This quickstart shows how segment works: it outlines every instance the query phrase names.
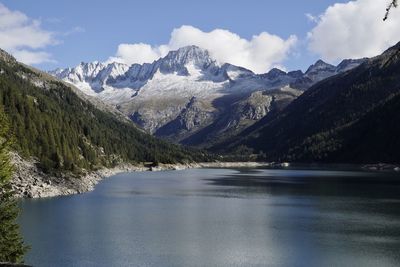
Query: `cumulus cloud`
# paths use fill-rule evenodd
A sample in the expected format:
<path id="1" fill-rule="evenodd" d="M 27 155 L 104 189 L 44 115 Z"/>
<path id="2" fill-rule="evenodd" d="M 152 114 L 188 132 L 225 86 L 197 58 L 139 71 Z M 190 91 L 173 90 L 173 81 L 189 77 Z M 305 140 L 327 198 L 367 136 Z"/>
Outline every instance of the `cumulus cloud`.
<path id="1" fill-rule="evenodd" d="M 380 54 L 389 47 L 400 41 L 400 8 L 393 9 L 389 18 L 387 21 L 383 21 L 386 5 L 386 1 L 368 0 L 358 0 L 345 3 L 335 4 L 327 8 L 325 12 L 318 17 L 317 24 L 308 34 L 309 42 L 309 49 L 318 54 L 324 59 L 330 61 L 334 61 L 346 58 L 352 58 L 371 57 Z"/>
<path id="2" fill-rule="evenodd" d="M 114 61 L 128 64 L 132 64 L 136 63 L 141 64 L 151 62 L 155 60 L 164 55 L 157 47 L 153 47 L 147 44 L 141 43 L 135 44 L 120 44 L 118 47 L 117 52 L 115 57 L 111 57 L 108 61 Z"/>
<path id="3" fill-rule="evenodd" d="M 119 45 L 116 56 L 109 59 L 113 61 L 123 62 L 128 64 L 150 62 L 166 55 L 169 51 L 178 49 L 185 46 L 191 45 L 195 45 L 208 50 L 212 57 L 221 63 L 229 63 L 245 67 L 259 73 L 266 72 L 271 68 L 277 66 L 281 66 L 282 62 L 286 59 L 294 47 L 297 41 L 297 37 L 293 35 L 286 39 L 286 40 L 278 36 L 263 32 L 258 35 L 254 35 L 250 40 L 243 38 L 238 35 L 227 30 L 217 29 L 209 32 L 205 32 L 192 26 L 185 25 L 172 31 L 170 39 L 167 44 L 156 46 L 141 43 L 137 44 L 123 44 Z"/>
<path id="4" fill-rule="evenodd" d="M 53 45 L 57 43 L 52 33 L 42 29 L 39 21 L 31 19 L 24 14 L 18 11 L 10 11 L 7 7 L 0 3 L 0 47 L 14 55 L 19 60 L 27 64 L 36 64 L 53 61 L 50 54 L 40 50 L 49 45 Z"/>

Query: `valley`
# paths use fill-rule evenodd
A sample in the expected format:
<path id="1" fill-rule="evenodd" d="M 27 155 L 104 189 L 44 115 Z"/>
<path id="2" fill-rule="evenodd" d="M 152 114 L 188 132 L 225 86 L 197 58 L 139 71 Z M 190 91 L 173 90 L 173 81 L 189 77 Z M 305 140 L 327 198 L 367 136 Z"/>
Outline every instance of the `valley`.
<path id="1" fill-rule="evenodd" d="M 400 267 L 400 15 L 399 0 L 254 1 L 126 1 L 0 1 L 0 266 L 39 267 L 122 267 L 126 266 L 167 267 L 251 267 L 270 266 L 281 267 L 308 266 Z"/>
<path id="2" fill-rule="evenodd" d="M 83 63 L 74 68 L 58 69 L 49 73 L 66 82 L 73 84 L 86 94 L 96 97 L 119 110 L 140 127 L 158 137 L 183 144 L 206 148 L 213 144 L 235 135 L 259 120 L 270 112 L 278 112 L 314 84 L 328 77 L 345 72 L 359 65 L 367 59 L 351 60 L 344 60 L 337 66 L 330 65 L 320 60 L 308 68 L 307 72 L 297 71 L 285 72 L 275 68 L 264 74 L 257 74 L 247 69 L 227 63 L 221 65 L 211 57 L 208 51 L 196 46 L 187 46 L 171 52 L 166 56 L 152 63 L 127 65 L 114 62 L 108 64 L 99 62 Z"/>

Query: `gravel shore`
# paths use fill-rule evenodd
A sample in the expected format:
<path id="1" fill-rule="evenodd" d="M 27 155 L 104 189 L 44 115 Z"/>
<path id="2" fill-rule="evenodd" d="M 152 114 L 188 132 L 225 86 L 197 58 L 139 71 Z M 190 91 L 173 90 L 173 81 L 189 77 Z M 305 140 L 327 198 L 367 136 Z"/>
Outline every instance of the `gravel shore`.
<path id="1" fill-rule="evenodd" d="M 119 173 L 127 172 L 150 171 L 181 170 L 191 168 L 233 168 L 250 167 L 248 168 L 267 166 L 272 166 L 268 163 L 252 162 L 217 162 L 201 163 L 179 164 L 160 164 L 155 167 L 149 167 L 141 165 L 122 164 L 114 168 L 104 168 L 96 171 L 88 172 L 80 176 L 63 174 L 59 176 L 53 176 L 44 173 L 37 168 L 34 161 L 27 161 L 16 154 L 12 154 L 12 161 L 15 167 L 14 176 L 12 182 L 12 186 L 16 196 L 20 198 L 41 198 L 77 194 L 92 191 L 96 185 L 103 179 Z"/>

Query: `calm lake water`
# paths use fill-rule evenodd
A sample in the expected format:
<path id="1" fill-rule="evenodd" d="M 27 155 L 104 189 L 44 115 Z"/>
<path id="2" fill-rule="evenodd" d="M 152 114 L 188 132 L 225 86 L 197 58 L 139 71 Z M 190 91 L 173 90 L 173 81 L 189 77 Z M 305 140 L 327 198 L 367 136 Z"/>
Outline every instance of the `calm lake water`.
<path id="1" fill-rule="evenodd" d="M 289 266 L 400 266 L 400 175 L 392 173 L 372 173 L 356 171 L 238 169 L 193 169 L 181 171 L 126 173 L 114 176 L 100 183 L 93 192 L 81 195 L 38 200 L 25 200 L 21 202 L 23 211 L 19 220 L 26 240 L 32 247 L 26 259 L 27 263 L 36 266 L 62 267 L 69 266 Z"/>

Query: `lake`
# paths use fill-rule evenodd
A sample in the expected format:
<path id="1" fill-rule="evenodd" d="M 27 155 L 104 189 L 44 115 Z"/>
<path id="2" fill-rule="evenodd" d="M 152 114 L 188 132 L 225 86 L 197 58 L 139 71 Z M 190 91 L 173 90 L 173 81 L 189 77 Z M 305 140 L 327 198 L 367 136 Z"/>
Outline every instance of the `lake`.
<path id="1" fill-rule="evenodd" d="M 359 170 L 328 170 L 293 168 L 289 169 L 193 169 L 178 171 L 125 173 L 113 176 L 100 183 L 93 192 L 72 196 L 20 201 L 23 211 L 20 217 L 20 223 L 26 242 L 33 247 L 26 257 L 26 263 L 36 266 L 64 267 L 69 266 L 288 266 L 400 266 L 400 174 L 366 172 Z"/>

